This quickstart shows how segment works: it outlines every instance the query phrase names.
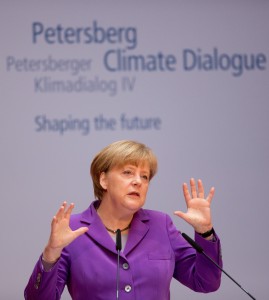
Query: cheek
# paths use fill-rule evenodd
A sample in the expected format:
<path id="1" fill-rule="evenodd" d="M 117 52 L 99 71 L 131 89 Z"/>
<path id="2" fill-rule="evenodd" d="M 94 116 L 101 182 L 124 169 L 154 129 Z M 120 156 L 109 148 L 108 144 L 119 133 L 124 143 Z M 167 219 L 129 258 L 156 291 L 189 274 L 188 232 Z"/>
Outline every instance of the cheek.
<path id="1" fill-rule="evenodd" d="M 143 186 L 143 191 L 144 195 L 146 195 L 148 191 L 148 185 L 144 187 Z"/>
<path id="2" fill-rule="evenodd" d="M 113 181 L 115 182 L 111 182 L 110 187 L 110 189 L 117 193 L 121 194 L 125 194 L 126 190 L 128 190 L 128 184 L 126 182 L 118 181 Z"/>

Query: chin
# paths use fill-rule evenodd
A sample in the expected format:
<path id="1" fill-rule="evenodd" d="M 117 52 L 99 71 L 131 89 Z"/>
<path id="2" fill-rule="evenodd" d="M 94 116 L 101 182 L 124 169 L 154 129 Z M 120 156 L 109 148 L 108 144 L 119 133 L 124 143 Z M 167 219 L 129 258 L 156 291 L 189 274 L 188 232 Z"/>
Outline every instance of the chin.
<path id="1" fill-rule="evenodd" d="M 127 202 L 125 206 L 125 207 L 134 212 L 138 211 L 141 207 L 142 208 L 145 202 L 146 201 L 144 201 L 140 199 L 131 199 L 131 202 L 129 199 Z"/>

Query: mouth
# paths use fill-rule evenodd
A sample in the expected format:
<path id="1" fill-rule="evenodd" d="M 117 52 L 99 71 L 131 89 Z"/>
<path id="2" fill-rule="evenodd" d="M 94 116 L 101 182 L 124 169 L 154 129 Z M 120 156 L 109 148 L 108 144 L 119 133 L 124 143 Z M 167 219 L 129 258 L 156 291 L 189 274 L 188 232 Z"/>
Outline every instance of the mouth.
<path id="1" fill-rule="evenodd" d="M 140 197 L 140 193 L 138 192 L 133 191 L 133 192 L 128 193 L 128 196 L 136 197 Z"/>

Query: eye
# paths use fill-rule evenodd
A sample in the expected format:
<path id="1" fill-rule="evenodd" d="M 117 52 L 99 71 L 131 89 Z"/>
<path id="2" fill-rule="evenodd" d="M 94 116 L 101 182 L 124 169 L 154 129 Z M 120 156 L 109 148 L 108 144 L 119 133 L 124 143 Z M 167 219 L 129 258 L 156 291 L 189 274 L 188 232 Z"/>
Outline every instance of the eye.
<path id="1" fill-rule="evenodd" d="M 142 178 L 147 181 L 149 180 L 149 176 L 147 175 L 142 175 Z"/>
<path id="2" fill-rule="evenodd" d="M 127 175 L 131 175 L 132 173 L 132 171 L 128 169 L 127 169 L 123 171 L 123 174 Z"/>

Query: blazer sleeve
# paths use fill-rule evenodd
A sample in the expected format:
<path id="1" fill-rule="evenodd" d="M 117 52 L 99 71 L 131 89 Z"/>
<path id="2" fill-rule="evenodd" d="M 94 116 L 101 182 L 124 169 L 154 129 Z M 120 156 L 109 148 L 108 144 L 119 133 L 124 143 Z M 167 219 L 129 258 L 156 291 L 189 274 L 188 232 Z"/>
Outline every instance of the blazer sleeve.
<path id="1" fill-rule="evenodd" d="M 199 253 L 192 247 L 187 242 L 182 236 L 181 233 L 177 230 L 169 216 L 167 216 L 167 229 L 170 241 L 175 257 L 175 267 L 173 277 L 184 285 L 197 292 L 209 293 L 215 291 L 219 288 L 221 281 L 221 271 L 201 253 Z M 206 240 L 196 233 L 195 234 L 195 241 L 203 248 L 205 253 L 209 255 L 215 262 L 222 266 L 221 245 L 218 236 L 215 234 L 213 242 Z"/>
<path id="2" fill-rule="evenodd" d="M 27 285 L 24 291 L 24 295 L 25 299 L 30 300 L 59 300 L 65 286 L 67 275 L 67 270 L 64 266 L 65 264 L 63 256 L 57 262 L 49 271 L 45 271 L 42 263 L 41 256 L 37 262 L 31 275 Z"/>

